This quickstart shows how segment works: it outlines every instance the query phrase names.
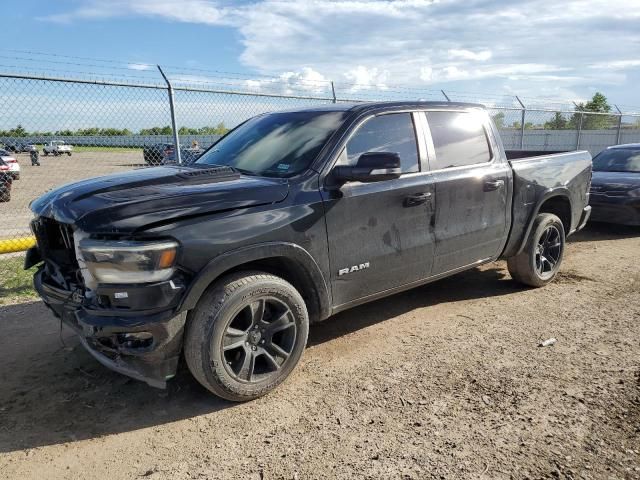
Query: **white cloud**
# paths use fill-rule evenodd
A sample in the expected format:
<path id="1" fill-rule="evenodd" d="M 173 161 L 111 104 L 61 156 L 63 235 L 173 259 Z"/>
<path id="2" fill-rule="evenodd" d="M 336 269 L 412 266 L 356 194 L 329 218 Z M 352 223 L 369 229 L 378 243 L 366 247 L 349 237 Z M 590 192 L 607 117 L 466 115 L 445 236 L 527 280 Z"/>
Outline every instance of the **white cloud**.
<path id="1" fill-rule="evenodd" d="M 249 68 L 261 73 L 290 72 L 279 80 L 291 88 L 296 79 L 328 79 L 360 85 L 360 89 L 384 88 L 394 85 L 428 86 L 435 83 L 487 90 L 503 90 L 511 86 L 540 92 L 554 82 L 562 83 L 565 91 L 581 90 L 586 94 L 587 86 L 627 86 L 628 91 L 635 91 L 631 77 L 619 71 L 640 71 L 637 48 L 640 43 L 640 2 L 636 0 L 530 0 L 399 0 L 392 2 L 378 0 L 310 1 L 255 0 L 251 3 L 207 0 L 81 0 L 80 7 L 73 11 L 50 16 L 49 20 L 60 22 L 130 16 L 142 16 L 173 21 L 232 27 L 238 32 L 243 49 L 239 60 Z M 266 88 L 270 81 L 259 79 L 247 84 L 252 88 Z"/>
<path id="2" fill-rule="evenodd" d="M 152 66 L 148 64 L 138 63 L 131 63 L 127 65 L 127 68 L 138 71 L 144 71 L 149 70 L 153 68 Z"/>
<path id="3" fill-rule="evenodd" d="M 76 20 L 89 19 L 101 19 L 119 17 L 132 15 L 155 16 L 182 22 L 211 24 L 212 25 L 224 23 L 227 9 L 218 8 L 214 2 L 203 0 L 112 0 L 108 1 L 98 0 L 89 0 L 74 11 L 44 17 L 45 20 L 61 23 L 68 23 Z"/>
<path id="4" fill-rule="evenodd" d="M 602 62 L 594 63 L 588 67 L 594 69 L 617 70 L 622 70 L 640 67 L 640 59 L 632 59 L 630 60 L 621 60 Z"/>
<path id="5" fill-rule="evenodd" d="M 485 61 L 489 60 L 492 56 L 492 52 L 489 50 L 485 50 L 474 52 L 470 50 L 464 49 L 449 49 L 448 54 L 450 59 L 457 59 L 477 61 Z"/>
<path id="6" fill-rule="evenodd" d="M 389 76 L 389 72 L 385 70 L 381 71 L 377 67 L 369 68 L 360 65 L 344 73 L 349 92 L 356 92 L 361 90 L 374 89 L 383 90 L 387 88 L 387 83 Z"/>
<path id="7" fill-rule="evenodd" d="M 285 72 L 275 77 L 243 80 L 244 85 L 248 91 L 263 93 L 280 93 L 292 95 L 329 95 L 331 87 L 330 80 L 324 77 L 323 75 L 309 67 L 304 67 L 298 72 Z"/>
<path id="8" fill-rule="evenodd" d="M 433 78 L 433 68 L 428 66 L 425 66 L 420 68 L 420 73 L 419 77 L 421 81 L 427 82 L 431 82 Z"/>
<path id="9" fill-rule="evenodd" d="M 443 80 L 450 81 L 460 80 L 467 79 L 471 77 L 471 72 L 467 70 L 460 68 L 456 66 L 448 66 L 440 70 L 439 75 L 441 75 Z"/>

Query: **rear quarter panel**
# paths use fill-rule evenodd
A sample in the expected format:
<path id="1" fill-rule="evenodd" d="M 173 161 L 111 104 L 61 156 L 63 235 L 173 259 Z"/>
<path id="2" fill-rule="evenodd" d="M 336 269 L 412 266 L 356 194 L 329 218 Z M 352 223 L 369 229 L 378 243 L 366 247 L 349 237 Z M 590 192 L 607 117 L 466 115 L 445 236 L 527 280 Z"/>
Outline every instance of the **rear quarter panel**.
<path id="1" fill-rule="evenodd" d="M 508 241 L 502 256 L 509 257 L 519 253 L 535 217 L 545 201 L 555 196 L 563 196 L 569 199 L 571 207 L 571 226 L 567 234 L 571 233 L 577 228 L 583 209 L 588 203 L 588 191 L 590 183 L 592 163 L 590 153 L 586 151 L 571 152 L 526 158 L 510 161 L 513 171 L 514 192 L 512 207 L 512 226 Z"/>

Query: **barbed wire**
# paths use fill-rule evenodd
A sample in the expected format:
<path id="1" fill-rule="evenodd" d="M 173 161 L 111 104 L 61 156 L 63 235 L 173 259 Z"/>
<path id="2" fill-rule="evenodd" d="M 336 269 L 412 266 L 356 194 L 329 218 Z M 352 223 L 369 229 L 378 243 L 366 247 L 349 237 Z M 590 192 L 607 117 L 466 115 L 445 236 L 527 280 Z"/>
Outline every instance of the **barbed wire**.
<path id="1" fill-rule="evenodd" d="M 362 83 L 346 81 L 332 81 L 328 79 L 317 79 L 301 78 L 287 74 L 273 75 L 262 73 L 242 73 L 206 68 L 171 65 L 164 65 L 175 83 L 229 87 L 244 87 L 249 94 L 255 92 L 284 92 L 307 93 L 324 89 L 328 91 L 332 84 L 350 95 L 361 96 L 402 95 L 418 98 L 422 96 L 444 96 L 440 89 L 410 85 L 387 84 L 383 82 L 373 83 Z M 161 85 L 163 80 L 157 77 L 156 64 L 132 60 L 128 61 L 112 59 L 80 56 L 21 49 L 0 48 L 1 52 L 11 52 L 18 55 L 0 55 L 0 58 L 13 61 L 13 64 L 1 63 L 0 68 L 60 73 L 65 76 L 69 74 L 87 76 L 92 78 L 127 79 L 151 81 Z M 513 93 L 477 92 L 454 90 L 447 90 L 446 94 L 457 99 L 470 99 L 476 103 L 481 99 L 490 101 L 488 106 L 520 108 Z M 519 96 L 527 108 L 533 108 L 541 105 L 553 109 L 552 105 L 557 105 L 559 110 L 574 110 L 574 102 L 568 99 L 530 96 Z M 615 104 L 622 110 L 634 110 L 630 112 L 622 111 L 622 115 L 632 115 L 640 108 L 621 104 Z M 50 67 L 64 65 L 101 70 L 93 71 Z M 192 74 L 187 72 L 195 72 L 206 73 L 200 78 L 187 78 Z M 41 68 L 22 65 L 21 62 L 39 63 Z M 123 73 L 134 70 L 137 74 Z M 131 65 L 145 67 L 137 69 Z M 249 81 L 257 83 L 250 86 Z M 103 70 L 118 70 L 113 72 Z"/>

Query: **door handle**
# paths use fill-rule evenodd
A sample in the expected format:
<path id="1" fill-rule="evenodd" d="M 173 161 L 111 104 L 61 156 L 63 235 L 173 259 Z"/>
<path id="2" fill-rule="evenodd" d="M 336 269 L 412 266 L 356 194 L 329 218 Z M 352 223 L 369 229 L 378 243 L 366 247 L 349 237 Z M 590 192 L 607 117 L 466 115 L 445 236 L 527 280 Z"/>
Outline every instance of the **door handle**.
<path id="1" fill-rule="evenodd" d="M 430 200 L 432 193 L 430 192 L 422 192 L 405 197 L 404 202 L 403 201 L 405 207 L 415 206 L 418 205 L 423 204 Z"/>
<path id="2" fill-rule="evenodd" d="M 505 183 L 504 180 L 500 179 L 501 180 L 488 180 L 484 182 L 484 190 L 485 192 L 497 190 L 503 187 Z"/>

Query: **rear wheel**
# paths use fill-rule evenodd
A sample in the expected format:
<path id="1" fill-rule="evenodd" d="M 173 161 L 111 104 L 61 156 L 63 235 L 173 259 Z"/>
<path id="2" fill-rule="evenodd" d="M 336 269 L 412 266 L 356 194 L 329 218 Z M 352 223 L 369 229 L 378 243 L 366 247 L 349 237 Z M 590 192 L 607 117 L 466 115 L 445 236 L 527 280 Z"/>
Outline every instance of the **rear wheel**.
<path id="1" fill-rule="evenodd" d="M 187 365 L 196 379 L 214 394 L 231 401 L 245 401 L 254 399 L 268 393 L 285 380 L 297 364 L 305 348 L 308 334 L 308 315 L 305 303 L 298 291 L 289 283 L 276 276 L 260 272 L 240 272 L 219 280 L 206 291 L 191 315 L 187 326 L 184 349 Z"/>
<path id="2" fill-rule="evenodd" d="M 548 213 L 542 213 L 537 215 L 526 244 L 521 253 L 508 259 L 508 269 L 513 279 L 523 284 L 535 287 L 541 287 L 552 281 L 558 273 L 563 257 L 565 242 L 565 232 L 562 222 L 556 215 Z"/>

